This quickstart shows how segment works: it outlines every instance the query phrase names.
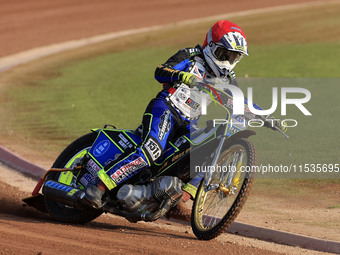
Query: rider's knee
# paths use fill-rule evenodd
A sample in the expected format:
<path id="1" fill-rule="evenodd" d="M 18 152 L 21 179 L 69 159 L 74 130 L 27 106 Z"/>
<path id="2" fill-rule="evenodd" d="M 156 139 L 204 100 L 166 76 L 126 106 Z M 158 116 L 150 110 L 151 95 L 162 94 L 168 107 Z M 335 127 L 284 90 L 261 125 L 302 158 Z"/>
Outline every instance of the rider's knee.
<path id="1" fill-rule="evenodd" d="M 152 163 L 160 157 L 163 152 L 162 146 L 161 146 L 157 140 L 151 136 L 149 136 L 144 143 L 142 147 L 143 150 L 150 163 Z"/>

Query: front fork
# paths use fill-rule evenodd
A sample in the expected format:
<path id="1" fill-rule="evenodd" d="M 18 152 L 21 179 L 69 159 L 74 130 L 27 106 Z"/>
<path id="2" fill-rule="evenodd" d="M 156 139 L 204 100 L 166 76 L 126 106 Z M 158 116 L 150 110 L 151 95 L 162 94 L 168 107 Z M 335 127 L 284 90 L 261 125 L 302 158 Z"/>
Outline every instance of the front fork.
<path id="1" fill-rule="evenodd" d="M 205 180 L 204 187 L 206 192 L 216 188 L 220 185 L 218 184 L 210 184 L 212 177 L 212 173 L 211 171 L 207 171 L 205 175 Z M 221 139 L 213 159 L 211 166 L 215 166 L 222 150 L 224 142 L 225 142 L 226 138 L 224 135 Z"/>
<path id="2" fill-rule="evenodd" d="M 205 181 L 204 186 L 205 192 L 216 189 L 216 190 L 221 191 L 227 195 L 234 192 L 234 191 L 227 187 L 229 187 L 234 186 L 232 187 L 237 187 L 239 181 L 240 173 L 240 169 L 242 165 L 243 158 L 243 154 L 242 151 L 235 151 L 233 157 L 233 161 L 229 168 L 228 167 L 228 172 L 226 172 L 227 175 L 228 174 L 226 182 L 224 181 L 225 177 L 225 174 L 221 174 L 220 176 L 219 183 L 215 183 L 211 184 L 212 177 L 213 173 L 212 171 L 207 171 L 205 175 Z M 211 166 L 216 166 L 222 150 L 223 149 L 223 145 L 226 139 L 225 135 L 220 141 L 220 142 L 216 150 Z M 226 185 L 223 184 L 226 183 Z M 214 169 L 216 168 L 211 168 Z"/>

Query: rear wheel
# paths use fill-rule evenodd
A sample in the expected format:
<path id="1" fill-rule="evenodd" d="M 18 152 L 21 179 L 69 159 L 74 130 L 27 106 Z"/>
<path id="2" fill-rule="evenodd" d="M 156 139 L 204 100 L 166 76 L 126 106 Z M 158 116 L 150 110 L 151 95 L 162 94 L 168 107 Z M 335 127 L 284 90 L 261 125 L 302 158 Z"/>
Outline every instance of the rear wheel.
<path id="1" fill-rule="evenodd" d="M 228 228 L 238 215 L 247 199 L 254 181 L 254 176 L 251 170 L 251 166 L 257 165 L 257 159 L 255 147 L 253 143 L 247 139 L 237 139 L 227 146 L 218 158 L 217 164 L 209 185 L 214 188 L 207 190 L 205 186 L 205 179 L 203 179 L 198 189 L 193 206 L 191 222 L 192 228 L 194 233 L 198 239 L 209 240 L 214 238 L 221 234 Z"/>
<path id="2" fill-rule="evenodd" d="M 63 222 L 74 223 L 85 223 L 90 221 L 96 218 L 102 214 L 102 212 L 98 210 L 91 208 L 87 208 L 83 210 L 76 209 L 51 200 L 45 197 L 45 204 L 46 208 L 49 213 L 55 220 Z M 70 167 L 74 162 L 79 160 L 84 157 L 84 156 L 94 142 L 97 136 L 97 133 L 90 133 L 83 136 L 76 140 L 67 147 L 59 156 L 53 164 L 52 168 L 63 168 Z M 52 180 L 61 182 L 67 184 L 65 181 L 73 178 L 73 174 L 69 172 L 65 175 L 59 172 L 52 172 L 47 176 L 46 180 Z M 72 176 L 66 176 L 70 174 Z"/>

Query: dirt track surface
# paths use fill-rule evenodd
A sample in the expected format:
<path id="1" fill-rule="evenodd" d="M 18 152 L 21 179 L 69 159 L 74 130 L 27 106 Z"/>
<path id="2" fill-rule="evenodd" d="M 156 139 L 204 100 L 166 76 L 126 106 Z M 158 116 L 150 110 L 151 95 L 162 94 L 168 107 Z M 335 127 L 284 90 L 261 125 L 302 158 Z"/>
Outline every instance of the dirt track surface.
<path id="1" fill-rule="evenodd" d="M 25 206 L 21 199 L 30 195 L 30 191 L 34 188 L 36 182 L 16 172 L 0 165 L 0 215 L 0 254 L 129 254 L 226 254 L 283 254 L 297 255 L 304 254 L 322 254 L 294 247 L 290 247 L 229 234 L 224 234 L 211 241 L 200 241 L 195 238 L 189 225 L 162 219 L 152 223 L 141 222 L 133 224 L 122 218 L 114 216 L 103 215 L 90 223 L 83 225 L 77 225 L 61 224 L 52 220 L 49 216 L 29 207 Z M 10 186 L 2 181 L 11 182 Z"/>
<path id="2" fill-rule="evenodd" d="M 27 190 L 23 191 L 0 181 L 0 241 L 0 254 L 137 254 L 209 254 L 213 253 L 222 254 L 276 254 L 274 250 L 293 254 L 293 250 L 270 244 L 263 245 L 263 250 L 244 244 L 248 241 L 243 238 L 243 242 L 233 241 L 234 236 L 224 235 L 216 240 L 205 242 L 197 241 L 191 231 L 190 227 L 164 221 L 151 224 L 142 223 L 132 224 L 123 219 L 116 217 L 103 216 L 84 226 L 67 225 L 54 222 L 47 216 L 27 207 L 23 207 L 21 199 L 29 194 Z M 52 0 L 48 1 L 40 0 L 20 0 L 1 1 L 0 13 L 0 57 L 36 47 L 116 31 L 160 24 L 164 24 L 194 18 L 275 5 L 304 2 L 309 0 L 279 0 L 275 1 L 263 0 L 254 1 L 250 0 L 240 1 L 233 5 L 224 0 L 208 1 L 194 1 L 164 0 L 134 1 L 130 0 L 120 1 L 103 0 L 99 1 L 79 0 Z M 26 185 L 24 181 L 15 186 Z M 300 250 L 294 250 L 295 254 L 299 254 Z M 11 178 L 5 179 L 11 184 Z"/>
<path id="3" fill-rule="evenodd" d="M 271 250 L 260 249 L 250 245 L 240 245 L 226 235 L 210 242 L 199 241 L 195 238 L 189 226 L 161 219 L 154 223 L 146 223 L 142 222 L 133 224 L 120 217 L 104 215 L 85 225 L 73 225 L 56 223 L 47 215 L 24 205 L 21 199 L 28 196 L 35 185 L 35 181 L 28 178 L 5 167 L 0 165 L 0 180 L 11 181 L 12 186 L 0 181 L 0 241 L 0 254 L 100 254 L 183 254 L 183 251 L 198 254 L 209 254 L 213 252 L 223 253 L 227 250 L 231 254 L 276 254 L 274 244 Z"/>
<path id="4" fill-rule="evenodd" d="M 8 1 L 0 0 L 0 35 L 0 57 L 37 47 L 70 40 L 85 38 L 91 36 L 123 30 L 140 28 L 155 25 L 166 24 L 194 18 L 206 17 L 214 15 L 233 12 L 294 3 L 311 2 L 311 0 L 277 0 L 273 1 L 265 0 L 243 0 L 236 3 L 232 1 L 220 0 L 205 1 L 201 0 L 189 0 L 185 1 L 179 0 L 165 0 L 161 1 L 155 0 L 142 1 L 128 0 L 123 1 L 101 0 L 97 1 L 87 0 L 14 0 Z"/>
<path id="5" fill-rule="evenodd" d="M 169 225 L 162 223 L 152 224 L 141 223 L 133 224 L 120 217 L 102 216 L 92 222 L 85 225 L 73 225 L 61 224 L 54 222 L 47 216 L 33 209 L 22 206 L 20 199 L 27 194 L 0 182 L 0 199 L 1 203 L 0 216 L 0 254 L 183 254 L 184 250 L 190 254 L 209 254 L 212 252 L 223 253 L 228 250 L 230 254 L 276 254 L 276 253 L 262 250 L 257 248 L 240 246 L 224 241 L 217 240 L 206 242 L 198 241 L 191 232 L 189 227 L 178 226 L 174 223 L 168 223 Z"/>

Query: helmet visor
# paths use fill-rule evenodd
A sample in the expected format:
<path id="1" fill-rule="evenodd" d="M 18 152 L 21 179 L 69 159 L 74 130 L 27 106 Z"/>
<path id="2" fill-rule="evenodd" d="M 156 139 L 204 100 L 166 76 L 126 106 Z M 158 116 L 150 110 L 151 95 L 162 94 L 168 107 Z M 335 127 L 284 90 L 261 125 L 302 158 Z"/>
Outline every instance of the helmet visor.
<path id="1" fill-rule="evenodd" d="M 213 53 L 217 60 L 222 61 L 229 61 L 229 62 L 231 65 L 240 61 L 243 56 L 243 53 L 235 51 L 231 51 L 222 46 L 216 45 L 215 49 L 214 49 Z"/>

